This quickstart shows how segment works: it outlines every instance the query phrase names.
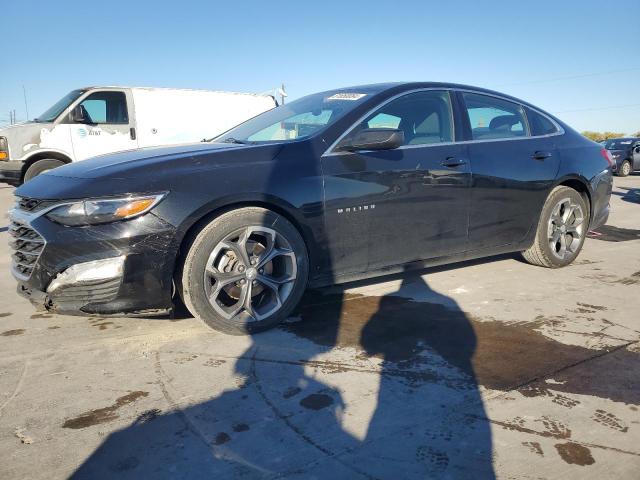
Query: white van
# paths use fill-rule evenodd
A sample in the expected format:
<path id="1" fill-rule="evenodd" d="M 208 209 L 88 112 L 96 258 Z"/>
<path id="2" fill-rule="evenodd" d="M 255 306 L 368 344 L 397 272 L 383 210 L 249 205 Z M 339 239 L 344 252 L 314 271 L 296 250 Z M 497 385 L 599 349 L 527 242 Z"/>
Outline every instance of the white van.
<path id="1" fill-rule="evenodd" d="M 198 90 L 130 87 L 90 87 L 72 91 L 36 119 L 0 130 L 0 182 L 18 185 L 43 172 L 70 162 L 108 153 L 145 147 L 194 142 L 213 137 L 246 120 L 277 106 L 275 98 L 269 95 Z"/>

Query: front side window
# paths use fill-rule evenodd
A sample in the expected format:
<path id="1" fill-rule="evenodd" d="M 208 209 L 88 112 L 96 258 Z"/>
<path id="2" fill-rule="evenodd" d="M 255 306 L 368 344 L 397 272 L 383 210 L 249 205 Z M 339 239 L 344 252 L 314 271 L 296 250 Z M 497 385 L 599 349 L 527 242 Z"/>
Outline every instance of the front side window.
<path id="1" fill-rule="evenodd" d="M 96 92 L 91 94 L 79 104 L 83 110 L 84 116 L 89 124 L 128 124 L 128 117 L 126 101 L 126 96 L 124 92 L 118 92 L 106 91 L 104 92 Z"/>
<path id="2" fill-rule="evenodd" d="M 359 92 L 332 91 L 307 96 L 282 106 L 272 109 L 249 120 L 215 138 L 214 141 L 219 142 L 250 143 L 248 144 L 292 141 L 307 138 L 326 128 L 367 99 L 369 95 Z"/>
<path id="3" fill-rule="evenodd" d="M 512 138 L 527 136 L 526 125 L 524 113 L 522 106 L 508 101 L 485 95 L 464 92 L 463 95 L 471 128 L 472 138 L 478 140 Z"/>
<path id="4" fill-rule="evenodd" d="M 452 142 L 454 137 L 452 112 L 450 97 L 448 91 L 422 91 L 404 95 L 384 105 L 364 119 L 360 124 L 353 128 L 341 143 L 348 144 L 351 138 L 355 137 L 361 130 L 375 128 L 400 129 L 404 135 L 404 145 L 422 145 Z"/>

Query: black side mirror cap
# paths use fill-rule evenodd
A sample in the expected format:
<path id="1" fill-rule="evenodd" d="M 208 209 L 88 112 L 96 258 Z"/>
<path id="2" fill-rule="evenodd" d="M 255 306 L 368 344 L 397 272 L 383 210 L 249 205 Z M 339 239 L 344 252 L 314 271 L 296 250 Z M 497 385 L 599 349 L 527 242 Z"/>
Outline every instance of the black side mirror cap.
<path id="1" fill-rule="evenodd" d="M 359 131 L 355 135 L 339 145 L 337 150 L 346 151 L 373 150 L 388 150 L 397 148 L 404 145 L 404 132 L 398 129 L 380 128 L 367 128 Z"/>

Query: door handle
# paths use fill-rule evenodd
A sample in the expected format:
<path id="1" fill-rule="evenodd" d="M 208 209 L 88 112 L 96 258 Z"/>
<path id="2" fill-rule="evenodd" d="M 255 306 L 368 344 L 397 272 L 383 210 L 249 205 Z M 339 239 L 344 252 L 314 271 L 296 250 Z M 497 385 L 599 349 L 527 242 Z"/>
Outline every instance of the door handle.
<path id="1" fill-rule="evenodd" d="M 537 160 L 544 160 L 552 156 L 552 154 L 551 152 L 543 151 L 536 151 L 531 157 Z"/>
<path id="2" fill-rule="evenodd" d="M 457 167 L 463 165 L 467 163 L 466 160 L 459 158 L 451 156 L 445 159 L 441 164 L 442 166 L 452 168 Z"/>
<path id="3" fill-rule="evenodd" d="M 130 128 L 130 136 L 131 140 L 136 140 L 136 131 L 134 127 Z"/>

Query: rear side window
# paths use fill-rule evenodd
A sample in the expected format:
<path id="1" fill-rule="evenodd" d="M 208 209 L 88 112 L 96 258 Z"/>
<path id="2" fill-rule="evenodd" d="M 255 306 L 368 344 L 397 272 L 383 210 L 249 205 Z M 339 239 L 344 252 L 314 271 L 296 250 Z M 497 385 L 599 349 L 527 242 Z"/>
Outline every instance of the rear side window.
<path id="1" fill-rule="evenodd" d="M 527 109 L 527 115 L 532 134 L 532 135 L 536 136 L 543 135 L 547 135 L 557 133 L 558 130 L 554 123 L 546 117 L 528 108 Z"/>
<path id="2" fill-rule="evenodd" d="M 472 139 L 477 140 L 511 138 L 528 136 L 523 107 L 515 103 L 485 95 L 464 92 L 463 95 L 470 124 L 472 133 Z"/>
<path id="3" fill-rule="evenodd" d="M 128 114 L 127 110 L 126 97 L 124 92 L 96 92 L 89 95 L 80 105 L 84 109 L 86 117 L 90 120 L 89 123 L 98 124 L 124 124 L 128 123 Z"/>

